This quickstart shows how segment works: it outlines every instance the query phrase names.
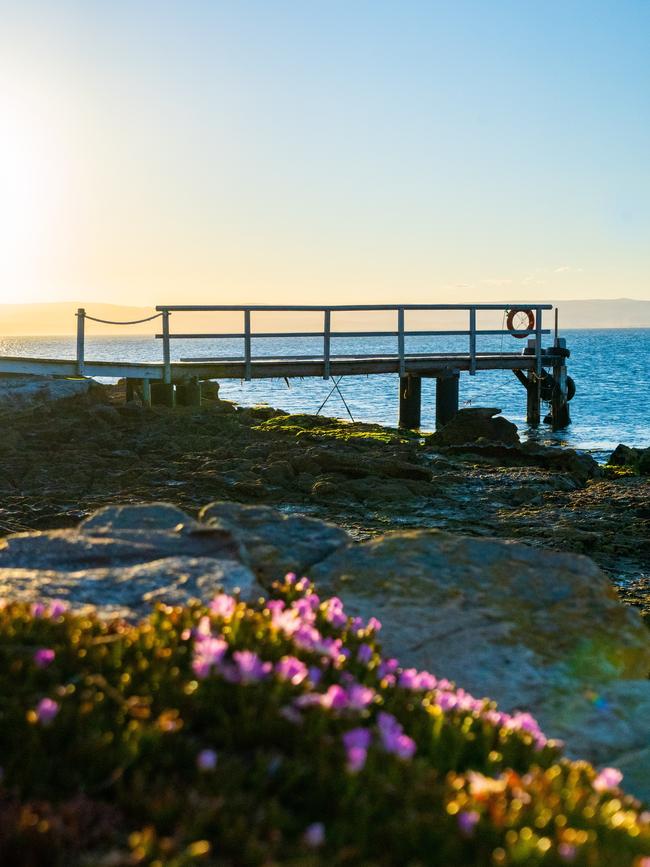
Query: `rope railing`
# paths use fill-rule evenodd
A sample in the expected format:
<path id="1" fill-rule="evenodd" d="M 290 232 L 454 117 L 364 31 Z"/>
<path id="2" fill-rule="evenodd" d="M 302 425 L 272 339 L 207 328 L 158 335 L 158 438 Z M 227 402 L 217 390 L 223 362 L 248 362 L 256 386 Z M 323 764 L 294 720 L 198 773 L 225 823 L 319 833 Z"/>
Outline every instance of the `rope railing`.
<path id="1" fill-rule="evenodd" d="M 88 315 L 84 308 L 78 308 L 76 315 L 77 319 L 77 341 L 76 354 L 77 374 L 83 377 L 85 370 L 85 324 L 86 320 L 109 325 L 127 326 L 139 324 L 151 321 L 161 317 L 167 322 L 170 314 L 164 312 L 157 312 L 151 316 L 135 320 L 121 321 L 108 320 Z"/>
<path id="2" fill-rule="evenodd" d="M 79 313 L 75 314 L 78 316 L 82 316 L 87 320 L 103 324 L 118 325 L 122 326 L 133 325 L 142 323 L 154 320 L 163 316 L 162 312 L 153 315 L 145 318 L 128 321 L 115 321 L 102 319 L 90 316 L 84 312 L 83 314 Z"/>

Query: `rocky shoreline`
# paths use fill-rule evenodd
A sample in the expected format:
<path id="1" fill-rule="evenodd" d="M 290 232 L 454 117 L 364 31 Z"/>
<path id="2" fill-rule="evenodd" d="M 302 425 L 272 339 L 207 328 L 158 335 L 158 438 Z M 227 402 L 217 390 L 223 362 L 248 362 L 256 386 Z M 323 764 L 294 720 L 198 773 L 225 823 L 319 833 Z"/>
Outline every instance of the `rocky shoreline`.
<path id="1" fill-rule="evenodd" d="M 623 599 L 650 613 L 650 477 L 630 474 L 628 468 L 606 473 L 586 454 L 519 443 L 515 427 L 491 410 L 468 411 L 460 415 L 458 424 L 429 437 L 367 424 L 350 424 L 325 417 L 289 415 L 269 407 L 242 408 L 218 399 L 216 390 L 201 408 L 146 408 L 136 402 L 125 403 L 123 388 L 97 386 L 75 397 L 18 408 L 6 406 L 0 413 L 3 434 L 0 440 L 1 534 L 71 527 L 102 506 L 167 500 L 195 517 L 204 504 L 214 500 L 273 505 L 287 514 L 310 515 L 336 524 L 360 541 L 391 530 L 434 528 L 473 536 L 515 539 L 540 548 L 589 555 L 610 577 Z"/>

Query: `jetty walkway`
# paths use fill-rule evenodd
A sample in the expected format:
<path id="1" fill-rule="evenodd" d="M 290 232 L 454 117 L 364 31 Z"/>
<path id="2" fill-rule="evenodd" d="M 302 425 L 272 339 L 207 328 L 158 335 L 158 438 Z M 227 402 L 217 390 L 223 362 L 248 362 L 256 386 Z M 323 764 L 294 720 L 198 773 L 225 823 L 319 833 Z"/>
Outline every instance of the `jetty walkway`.
<path id="1" fill-rule="evenodd" d="M 200 405 L 203 380 L 319 377 L 326 379 L 355 375 L 398 374 L 400 400 L 399 425 L 408 429 L 420 427 L 421 378 L 436 378 L 436 425 L 445 424 L 458 410 L 459 376 L 464 372 L 470 375 L 493 370 L 512 370 L 526 390 L 528 423 L 539 424 L 541 399 L 549 400 L 554 430 L 569 423 L 568 404 L 571 395 L 565 363 L 569 353 L 557 332 L 557 309 L 553 341 L 545 347 L 544 338 L 552 332 L 543 326 L 543 312 L 553 310 L 552 304 L 341 305 L 335 306 L 291 305 L 158 305 L 153 316 L 131 322 L 113 322 L 92 317 L 83 307 L 77 311 L 76 359 L 49 359 L 0 355 L 0 373 L 21 373 L 45 375 L 126 378 L 128 396 L 138 393 L 146 403 Z M 162 344 L 161 362 L 98 361 L 85 358 L 85 328 L 87 320 L 110 325 L 134 325 L 160 318 L 162 331 L 155 336 Z M 205 333 L 170 331 L 170 317 L 187 312 L 242 314 L 242 331 Z M 207 340 L 238 339 L 244 342 L 241 356 L 211 356 L 171 360 L 173 340 Z M 315 331 L 253 331 L 253 313 L 289 315 L 296 312 L 322 315 L 322 329 Z M 405 314 L 449 311 L 467 314 L 467 329 L 406 329 Z M 322 351 L 315 355 L 255 356 L 252 341 L 273 339 L 289 346 L 296 338 L 317 338 Z M 332 315 L 344 313 L 378 314 L 395 316 L 395 327 L 389 330 L 333 330 Z M 394 338 L 396 353 L 372 352 L 332 354 L 332 340 L 339 338 L 357 339 L 361 350 L 363 338 Z M 478 337 L 499 335 L 527 339 L 522 351 L 478 352 Z M 502 311 L 508 325 L 499 329 L 477 328 L 477 314 L 486 311 Z M 436 337 L 466 337 L 466 352 L 434 352 Z M 431 339 L 432 352 L 407 352 L 406 340 L 414 337 Z"/>

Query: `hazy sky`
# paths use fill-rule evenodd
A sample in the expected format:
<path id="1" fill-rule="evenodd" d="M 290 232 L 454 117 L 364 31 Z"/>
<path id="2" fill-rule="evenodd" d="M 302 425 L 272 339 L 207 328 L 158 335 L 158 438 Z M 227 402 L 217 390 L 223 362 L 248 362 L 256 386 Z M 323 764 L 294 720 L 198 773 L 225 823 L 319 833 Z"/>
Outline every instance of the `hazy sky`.
<path id="1" fill-rule="evenodd" d="M 0 301 L 91 299 L 137 304 L 186 302 L 405 302 L 650 296 L 650 1 L 596 0 L 396 2 L 160 0 L 0 1 Z"/>

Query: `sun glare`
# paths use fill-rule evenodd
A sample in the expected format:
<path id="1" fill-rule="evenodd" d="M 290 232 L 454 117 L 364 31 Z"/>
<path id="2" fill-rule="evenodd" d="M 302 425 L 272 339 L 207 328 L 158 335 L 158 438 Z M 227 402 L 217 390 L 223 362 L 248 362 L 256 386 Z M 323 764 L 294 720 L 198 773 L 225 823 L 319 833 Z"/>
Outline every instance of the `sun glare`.
<path id="1" fill-rule="evenodd" d="M 28 301 L 38 296 L 44 269 L 57 244 L 57 228 L 65 203 L 65 190 L 68 167 L 61 126 L 54 106 L 36 98 L 31 90 L 0 89 L 0 302 L 6 303 Z"/>

